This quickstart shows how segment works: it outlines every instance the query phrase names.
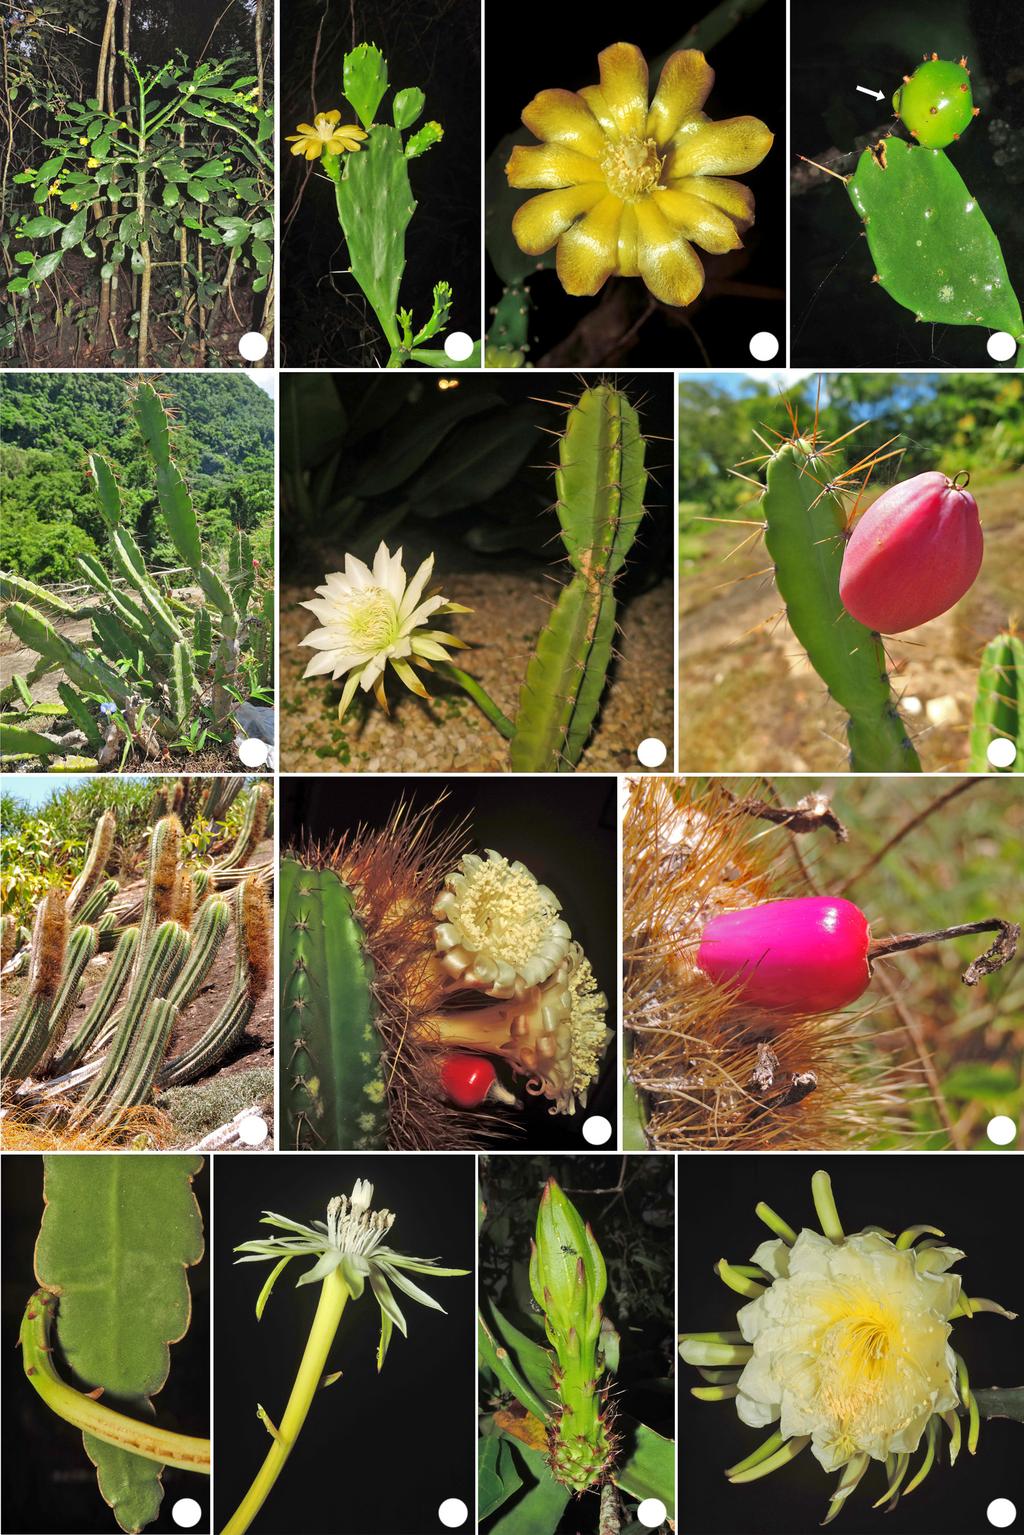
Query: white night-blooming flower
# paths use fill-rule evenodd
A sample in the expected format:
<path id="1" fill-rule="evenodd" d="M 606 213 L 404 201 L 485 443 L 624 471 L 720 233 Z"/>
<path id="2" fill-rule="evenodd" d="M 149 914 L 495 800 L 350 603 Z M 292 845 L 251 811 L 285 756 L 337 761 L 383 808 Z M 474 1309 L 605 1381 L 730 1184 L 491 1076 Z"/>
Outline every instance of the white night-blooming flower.
<path id="1" fill-rule="evenodd" d="M 497 998 L 523 997 L 530 989 L 547 981 L 566 957 L 571 937 L 569 926 L 557 916 L 561 904 L 549 888 L 541 884 L 520 861 L 511 862 L 494 850 L 487 850 L 484 859 L 475 854 L 465 854 L 458 867 L 445 877 L 445 888 L 432 908 L 440 923 L 435 930 L 435 944 L 445 968 L 465 985 Z"/>
<path id="2" fill-rule="evenodd" d="M 388 1209 L 372 1210 L 373 1184 L 358 1178 L 350 1196 L 336 1196 L 328 1202 L 327 1219 L 307 1225 L 265 1210 L 260 1223 L 286 1233 L 238 1244 L 236 1264 L 272 1261 L 275 1265 L 258 1299 L 256 1309 L 259 1319 L 278 1275 L 294 1257 L 307 1257 L 316 1261 L 297 1281 L 297 1287 L 324 1281 L 338 1269 L 353 1301 L 362 1297 L 367 1279 L 380 1309 L 381 1327 L 377 1360 L 380 1369 L 395 1326 L 405 1336 L 407 1329 L 405 1318 L 395 1298 L 393 1287 L 424 1306 L 443 1312 L 441 1305 L 406 1276 L 409 1271 L 437 1277 L 461 1276 L 469 1271 L 441 1267 L 433 1260 L 399 1254 L 384 1243 L 396 1217 Z"/>
<path id="3" fill-rule="evenodd" d="M 733 1484 L 744 1484 L 775 1472 L 808 1447 L 826 1470 L 841 1472 L 823 1524 L 835 1518 L 874 1460 L 885 1465 L 888 1507 L 920 1485 L 937 1460 L 942 1424 L 948 1432 L 950 1464 L 954 1463 L 964 1437 L 970 1454 L 977 1450 L 981 1418 L 964 1359 L 950 1346 L 951 1323 L 988 1312 L 1014 1321 L 1016 1315 L 990 1299 L 966 1295 L 960 1277 L 947 1272 L 966 1254 L 937 1240 L 945 1234 L 932 1226 L 915 1224 L 896 1237 L 873 1226 L 848 1236 L 842 1228 L 826 1171 L 812 1177 L 812 1194 L 823 1234 L 805 1228 L 798 1233 L 766 1205 L 758 1204 L 757 1215 L 777 1235 L 756 1248 L 749 1266 L 734 1266 L 722 1259 L 714 1267 L 725 1284 L 748 1301 L 738 1308 L 736 1331 L 681 1334 L 680 1355 L 699 1369 L 708 1384 L 692 1389 L 695 1396 L 710 1401 L 734 1401 L 741 1421 L 754 1428 L 776 1427 L 766 1440 L 725 1473 Z M 921 1447 L 920 1465 L 910 1474 L 911 1455 Z"/>
<path id="4" fill-rule="evenodd" d="M 860 1452 L 883 1462 L 889 1454 L 916 1450 L 931 1415 L 957 1407 L 956 1360 L 947 1340 L 951 1330 L 948 1318 L 961 1293 L 960 1277 L 935 1271 L 936 1249 L 899 1251 L 887 1237 L 871 1232 L 855 1234 L 838 1245 L 806 1228 L 787 1252 L 786 1273 L 737 1314 L 738 1329 L 755 1350 L 738 1380 L 737 1411 L 743 1422 L 758 1428 L 777 1421 L 785 1438 L 811 1435 L 811 1451 L 827 1471 L 838 1470 Z M 917 1257 L 931 1259 L 929 1268 L 919 1272 Z M 947 1248 L 951 1262 L 963 1255 Z"/>
<path id="5" fill-rule="evenodd" d="M 447 648 L 465 648 L 464 642 L 447 633 L 426 627 L 430 619 L 470 610 L 438 594 L 423 596 L 433 570 L 434 556 L 430 555 L 407 582 L 400 547 L 393 555 L 381 541 L 371 568 L 349 553 L 345 557 L 345 572 L 328 573 L 317 597 L 302 603 L 321 623 L 300 642 L 318 652 L 306 667 L 304 678 L 329 674 L 336 680 L 348 673 L 339 705 L 339 719 L 343 719 L 358 686 L 366 692 L 373 688 L 379 704 L 387 710 L 384 680 L 388 664 L 406 687 L 423 698 L 430 696 L 412 667 L 431 670 L 430 663 L 449 661 Z"/>

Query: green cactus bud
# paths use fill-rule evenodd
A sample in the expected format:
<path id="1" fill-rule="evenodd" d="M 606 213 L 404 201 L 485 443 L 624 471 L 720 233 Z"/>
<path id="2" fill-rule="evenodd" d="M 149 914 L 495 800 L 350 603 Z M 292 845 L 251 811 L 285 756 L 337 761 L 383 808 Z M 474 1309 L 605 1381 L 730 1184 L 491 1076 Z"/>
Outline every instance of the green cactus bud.
<path id="1" fill-rule="evenodd" d="M 427 121 L 408 141 L 405 148 L 405 157 L 410 160 L 420 156 L 434 145 L 442 140 L 444 133 L 442 126 L 436 121 Z"/>

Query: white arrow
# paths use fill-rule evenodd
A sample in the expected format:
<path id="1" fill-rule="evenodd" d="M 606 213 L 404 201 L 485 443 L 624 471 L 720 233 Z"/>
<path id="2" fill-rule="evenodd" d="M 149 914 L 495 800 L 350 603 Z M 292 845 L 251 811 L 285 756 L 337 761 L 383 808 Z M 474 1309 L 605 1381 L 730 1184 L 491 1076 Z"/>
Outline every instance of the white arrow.
<path id="1" fill-rule="evenodd" d="M 878 101 L 882 100 L 884 96 L 884 93 L 880 91 L 874 91 L 858 85 L 855 90 L 871 96 Z"/>

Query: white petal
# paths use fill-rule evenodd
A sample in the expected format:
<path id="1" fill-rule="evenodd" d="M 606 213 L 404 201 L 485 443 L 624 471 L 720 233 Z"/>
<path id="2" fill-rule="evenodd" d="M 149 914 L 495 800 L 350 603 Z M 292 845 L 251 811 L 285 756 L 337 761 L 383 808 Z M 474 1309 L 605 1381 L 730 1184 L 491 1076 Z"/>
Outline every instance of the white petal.
<path id="1" fill-rule="evenodd" d="M 407 586 L 404 597 L 401 603 L 399 615 L 400 621 L 404 621 L 407 616 L 413 612 L 433 570 L 435 556 L 432 552 L 421 565 Z"/>
<path id="2" fill-rule="evenodd" d="M 445 603 L 443 596 L 439 595 L 427 599 L 402 620 L 402 630 L 406 633 L 411 633 L 413 629 L 420 626 Z"/>
<path id="3" fill-rule="evenodd" d="M 318 654 L 311 658 L 303 674 L 303 680 L 313 677 L 326 674 L 332 671 L 334 666 L 334 653 L 326 652 Z"/>
<path id="4" fill-rule="evenodd" d="M 352 588 L 358 591 L 364 590 L 368 586 L 375 584 L 373 576 L 370 570 L 361 560 L 350 554 L 345 555 L 345 575 Z"/>

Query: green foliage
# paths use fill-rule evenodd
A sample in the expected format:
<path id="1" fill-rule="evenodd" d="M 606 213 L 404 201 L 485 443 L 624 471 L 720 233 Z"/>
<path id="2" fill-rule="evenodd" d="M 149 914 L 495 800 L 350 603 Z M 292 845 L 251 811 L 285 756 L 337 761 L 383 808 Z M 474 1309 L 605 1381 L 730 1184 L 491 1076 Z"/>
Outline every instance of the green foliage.
<path id="1" fill-rule="evenodd" d="M 338 217 L 347 245 L 351 273 L 373 309 L 389 348 L 387 367 L 394 368 L 411 361 L 447 369 L 479 365 L 479 355 L 454 364 L 441 349 L 424 349 L 422 342 L 438 334 L 447 321 L 452 294 L 448 283 L 435 284 L 433 311 L 426 323 L 417 330 L 410 312 L 397 306 L 405 264 L 406 233 L 416 207 L 407 165 L 443 138 L 443 130 L 437 122 L 427 122 L 403 143 L 403 132 L 417 121 L 426 104 L 422 90 L 410 86 L 395 93 L 392 103 L 393 126 L 376 120 L 389 83 L 387 61 L 374 45 L 361 44 L 343 56 L 343 91 L 369 136 L 358 150 L 323 157 L 324 170 L 334 183 Z"/>
<path id="2" fill-rule="evenodd" d="M 980 207 L 943 150 L 909 146 L 899 138 L 889 137 L 878 151 L 864 149 L 847 190 L 864 226 L 881 287 L 924 323 L 975 324 L 1009 332 L 1018 341 L 1024 339 L 1024 320 L 1005 265 L 999 243 Z"/>
<path id="3" fill-rule="evenodd" d="M 273 1070 L 268 1067 L 256 1067 L 240 1071 L 220 1074 L 214 1079 L 185 1087 L 169 1088 L 159 1092 L 155 1100 L 156 1106 L 169 1115 L 182 1141 L 187 1144 L 193 1144 L 232 1119 L 242 1109 L 265 1104 L 272 1099 L 274 1083 Z"/>
<path id="4" fill-rule="evenodd" d="M 152 1400 L 166 1383 L 170 1365 L 169 1344 L 181 1339 L 189 1327 L 191 1307 L 186 1269 L 203 1258 L 202 1218 L 190 1184 L 202 1166 L 202 1158 L 175 1155 L 128 1158 L 119 1156 L 53 1155 L 44 1158 L 46 1205 L 36 1249 L 36 1274 L 41 1284 L 59 1293 L 58 1340 L 82 1390 L 101 1390 L 135 1417 L 153 1414 Z M 83 1447 L 96 1469 L 100 1491 L 124 1531 L 138 1531 L 159 1516 L 162 1466 L 85 1434 Z"/>

